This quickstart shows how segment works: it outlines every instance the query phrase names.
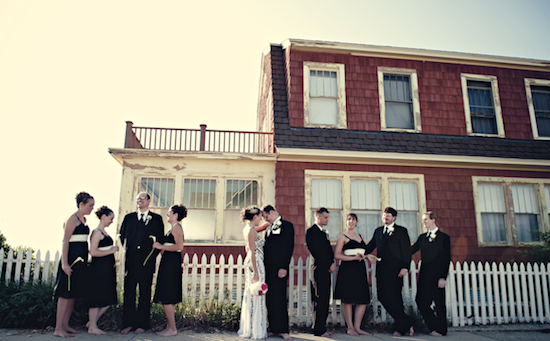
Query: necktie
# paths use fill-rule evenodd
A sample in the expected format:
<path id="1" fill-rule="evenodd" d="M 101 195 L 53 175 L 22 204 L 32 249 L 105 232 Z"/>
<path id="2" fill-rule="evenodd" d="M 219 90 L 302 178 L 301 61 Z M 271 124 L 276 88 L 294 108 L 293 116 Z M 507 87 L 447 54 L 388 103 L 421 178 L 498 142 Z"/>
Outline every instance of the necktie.
<path id="1" fill-rule="evenodd" d="M 142 221 L 143 221 L 144 214 L 142 213 L 141 212 L 139 220 Z"/>

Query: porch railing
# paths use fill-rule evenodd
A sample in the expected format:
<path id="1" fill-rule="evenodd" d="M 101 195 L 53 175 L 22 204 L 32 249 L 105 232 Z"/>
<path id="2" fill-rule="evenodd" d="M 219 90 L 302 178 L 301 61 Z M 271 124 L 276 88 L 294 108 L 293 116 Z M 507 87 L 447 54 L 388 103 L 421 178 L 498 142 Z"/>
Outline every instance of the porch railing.
<path id="1" fill-rule="evenodd" d="M 126 121 L 126 127 L 125 148 L 130 148 L 175 151 L 194 151 L 240 153 L 274 153 L 274 146 L 273 133 L 265 132 L 231 131 L 215 130 L 206 130 L 207 126 L 203 124 L 197 129 L 156 128 L 152 127 L 135 127 L 131 121 Z"/>

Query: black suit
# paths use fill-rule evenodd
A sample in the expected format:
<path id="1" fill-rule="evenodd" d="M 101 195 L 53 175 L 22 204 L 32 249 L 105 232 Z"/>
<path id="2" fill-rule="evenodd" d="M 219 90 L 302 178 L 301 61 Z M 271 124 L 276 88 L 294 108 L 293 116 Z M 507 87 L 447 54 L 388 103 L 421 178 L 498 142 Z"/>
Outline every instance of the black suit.
<path id="1" fill-rule="evenodd" d="M 448 274 L 449 266 L 451 260 L 450 247 L 450 239 L 448 235 L 438 230 L 434 239 L 428 238 L 426 234 L 421 235 L 412 247 L 413 254 L 420 250 L 422 259 L 417 292 L 416 301 L 419 309 L 430 331 L 436 331 L 442 335 L 446 335 L 447 331 L 446 308 L 445 303 L 445 288 L 438 288 L 438 282 L 441 278 L 446 279 Z M 435 302 L 435 314 L 431 307 L 432 302 Z"/>
<path id="2" fill-rule="evenodd" d="M 126 245 L 124 293 L 123 312 L 123 328 L 130 327 L 148 329 L 150 324 L 151 289 L 153 274 L 155 270 L 156 257 L 159 250 L 155 250 L 144 266 L 143 263 L 152 249 L 153 240 L 148 236 L 152 235 L 159 239 L 164 235 L 164 223 L 161 216 L 150 211 L 147 216 L 152 218 L 145 221 L 138 219 L 138 214 L 133 212 L 126 215 L 121 226 L 120 233 L 121 242 Z M 135 306 L 136 298 L 136 287 L 139 287 L 139 300 L 137 310 Z"/>
<path id="3" fill-rule="evenodd" d="M 310 267 L 309 272 L 311 284 L 311 292 L 313 304 L 313 310 L 312 314 L 313 322 L 313 331 L 314 335 L 319 336 L 326 332 L 326 321 L 328 316 L 331 280 L 330 266 L 334 263 L 334 253 L 326 233 L 320 230 L 319 225 L 315 224 L 306 231 L 306 240 L 307 246 L 310 252 Z"/>
<path id="4" fill-rule="evenodd" d="M 394 330 L 404 335 L 414 324 L 415 320 L 404 312 L 402 293 L 403 278 L 397 277 L 402 268 L 409 269 L 411 258 L 411 251 L 409 235 L 406 228 L 394 224 L 394 231 L 389 234 L 384 234 L 384 226 L 379 227 L 375 230 L 372 238 L 366 248 L 366 254 L 371 253 L 376 247 L 377 251 L 377 257 L 382 259 L 377 265 L 376 270 L 376 274 L 378 298 L 386 310 L 395 319 Z"/>
<path id="5" fill-rule="evenodd" d="M 266 282 L 268 286 L 268 291 L 266 295 L 266 304 L 268 313 L 269 329 L 272 333 L 278 334 L 283 333 L 289 333 L 289 320 L 287 304 L 288 275 L 289 265 L 293 253 L 294 245 L 294 228 L 292 223 L 284 220 L 279 220 L 282 224 L 279 226 L 277 221 L 274 222 L 274 226 L 269 228 L 266 231 L 264 250 L 264 260 L 266 275 Z M 287 270 L 287 275 L 279 279 L 278 274 L 279 269 L 283 269 Z"/>

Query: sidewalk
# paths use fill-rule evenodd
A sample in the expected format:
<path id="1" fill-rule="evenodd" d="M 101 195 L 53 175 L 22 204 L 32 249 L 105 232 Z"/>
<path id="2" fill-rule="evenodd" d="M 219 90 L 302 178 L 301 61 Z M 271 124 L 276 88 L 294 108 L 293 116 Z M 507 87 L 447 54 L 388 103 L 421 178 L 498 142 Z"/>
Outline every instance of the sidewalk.
<path id="1" fill-rule="evenodd" d="M 407 336 L 395 337 L 388 333 L 375 333 L 371 336 L 352 337 L 344 333 L 335 333 L 331 339 L 322 338 L 301 332 L 291 332 L 293 340 L 300 341 L 313 340 L 324 341 L 328 340 L 347 341 L 372 340 L 407 340 L 414 341 L 423 340 L 460 341 L 464 340 L 473 341 L 508 340 L 526 340 L 541 341 L 550 339 L 550 324 L 518 324 L 513 325 L 470 326 L 466 327 L 451 327 L 447 336 L 440 338 L 432 337 L 426 334 L 416 334 L 412 337 Z M 118 333 L 112 332 L 104 336 L 90 335 L 83 333 L 76 335 L 70 340 L 89 341 L 107 340 L 118 341 L 168 341 L 172 340 L 185 341 L 241 341 L 249 339 L 240 338 L 234 333 L 223 332 L 215 333 L 200 333 L 192 331 L 181 331 L 176 337 L 158 337 L 154 332 L 148 332 L 139 335 L 133 334 L 122 335 Z M 0 329 L 0 341 L 21 341 L 31 339 L 35 341 L 52 341 L 61 339 L 53 336 L 53 331 L 45 332 L 25 330 Z M 269 337 L 267 341 L 278 341 L 283 339 L 279 337 Z"/>

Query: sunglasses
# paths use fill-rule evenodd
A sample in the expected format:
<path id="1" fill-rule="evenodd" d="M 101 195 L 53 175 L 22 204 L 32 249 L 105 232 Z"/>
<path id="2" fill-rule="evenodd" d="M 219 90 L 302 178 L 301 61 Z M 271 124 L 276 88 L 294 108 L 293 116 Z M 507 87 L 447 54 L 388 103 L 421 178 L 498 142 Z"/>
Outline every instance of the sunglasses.
<path id="1" fill-rule="evenodd" d="M 143 197 L 137 197 L 136 200 L 147 200 L 149 199 L 145 196 L 141 196 Z"/>

